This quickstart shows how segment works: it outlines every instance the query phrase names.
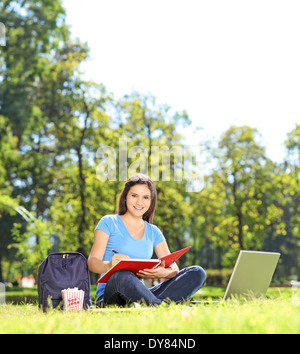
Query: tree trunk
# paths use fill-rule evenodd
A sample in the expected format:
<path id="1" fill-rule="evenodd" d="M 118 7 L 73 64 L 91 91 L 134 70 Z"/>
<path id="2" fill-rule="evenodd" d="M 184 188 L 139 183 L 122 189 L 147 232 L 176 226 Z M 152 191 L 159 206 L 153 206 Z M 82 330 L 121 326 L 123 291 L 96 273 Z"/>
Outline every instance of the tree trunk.
<path id="1" fill-rule="evenodd" d="M 2 257 L 0 253 L 0 282 L 3 282 L 3 278 L 2 263 Z"/>
<path id="2" fill-rule="evenodd" d="M 88 256 L 87 255 L 84 248 L 84 233 L 87 228 L 86 216 L 86 212 L 85 191 L 85 181 L 83 173 L 82 155 L 79 147 L 77 150 L 78 161 L 79 177 L 80 198 L 81 210 L 81 219 L 79 224 L 78 233 L 79 231 L 78 238 L 79 246 L 78 248 L 78 252 L 82 253 L 86 258 Z"/>
<path id="3" fill-rule="evenodd" d="M 243 229 L 242 227 L 243 217 L 241 209 L 241 207 L 238 202 L 237 197 L 237 184 L 236 171 L 234 171 L 232 175 L 233 175 L 233 190 L 234 202 L 236 211 L 236 215 L 238 219 L 238 238 L 239 246 L 241 250 L 244 249 L 243 240 Z"/>

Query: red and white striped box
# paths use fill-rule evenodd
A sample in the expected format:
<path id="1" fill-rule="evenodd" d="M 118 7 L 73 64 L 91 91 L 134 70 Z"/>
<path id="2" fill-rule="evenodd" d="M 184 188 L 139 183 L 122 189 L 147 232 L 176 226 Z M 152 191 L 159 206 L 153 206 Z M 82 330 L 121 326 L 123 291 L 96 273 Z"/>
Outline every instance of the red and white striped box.
<path id="1" fill-rule="evenodd" d="M 83 308 L 84 292 L 83 290 L 78 290 L 78 288 L 74 288 L 72 289 L 68 288 L 70 289 L 66 289 L 62 290 L 62 294 L 63 306 L 65 311 L 76 311 L 81 312 Z"/>

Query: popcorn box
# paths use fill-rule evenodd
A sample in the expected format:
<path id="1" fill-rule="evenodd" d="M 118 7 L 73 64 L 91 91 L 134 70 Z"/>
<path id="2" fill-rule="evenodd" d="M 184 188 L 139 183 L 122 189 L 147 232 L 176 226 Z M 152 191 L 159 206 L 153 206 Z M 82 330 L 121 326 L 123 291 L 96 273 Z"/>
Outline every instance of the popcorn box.
<path id="1" fill-rule="evenodd" d="M 84 292 L 83 290 L 78 290 L 78 288 L 74 288 L 72 289 L 68 288 L 70 289 L 66 289 L 62 290 L 62 294 L 63 306 L 65 311 L 76 311 L 81 312 L 83 308 Z"/>

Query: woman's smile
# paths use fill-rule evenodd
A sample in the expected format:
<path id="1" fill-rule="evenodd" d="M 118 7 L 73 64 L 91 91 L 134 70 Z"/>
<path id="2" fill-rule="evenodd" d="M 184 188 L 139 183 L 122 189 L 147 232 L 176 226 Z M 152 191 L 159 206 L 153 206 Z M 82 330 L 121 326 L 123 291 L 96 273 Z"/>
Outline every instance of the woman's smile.
<path id="1" fill-rule="evenodd" d="M 134 206 L 135 209 L 139 211 L 143 210 L 144 208 L 145 207 L 140 207 Z"/>

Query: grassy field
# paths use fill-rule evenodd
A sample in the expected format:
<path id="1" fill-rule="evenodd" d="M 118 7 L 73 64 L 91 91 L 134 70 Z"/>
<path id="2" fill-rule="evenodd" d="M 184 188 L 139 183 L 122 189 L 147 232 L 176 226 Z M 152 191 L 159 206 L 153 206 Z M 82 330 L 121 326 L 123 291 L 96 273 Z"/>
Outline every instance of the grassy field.
<path id="1" fill-rule="evenodd" d="M 0 333 L 69 333 L 144 334 L 183 334 L 218 333 L 300 333 L 300 304 L 294 301 L 292 289 L 284 289 L 270 288 L 266 299 L 249 301 L 244 301 L 240 303 L 233 302 L 216 304 L 199 304 L 191 306 L 187 303 L 180 305 L 161 306 L 156 308 L 141 308 L 117 309 L 111 308 L 96 312 L 68 313 L 56 310 L 51 310 L 45 314 L 39 310 L 36 304 L 13 305 L 9 303 L 0 307 Z M 196 299 L 205 296 L 214 298 L 221 295 L 224 290 L 220 288 L 207 288 L 203 289 L 201 293 L 196 295 Z"/>

